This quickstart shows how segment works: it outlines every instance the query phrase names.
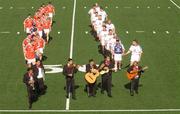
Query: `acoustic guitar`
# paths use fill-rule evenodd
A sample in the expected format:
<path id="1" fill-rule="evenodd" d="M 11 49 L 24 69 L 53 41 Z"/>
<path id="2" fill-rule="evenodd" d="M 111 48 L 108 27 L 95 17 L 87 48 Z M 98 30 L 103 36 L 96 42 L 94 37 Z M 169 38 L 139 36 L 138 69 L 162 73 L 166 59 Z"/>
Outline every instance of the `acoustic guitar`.
<path id="1" fill-rule="evenodd" d="M 109 69 L 108 67 L 104 67 L 102 71 L 101 69 L 100 73 L 98 70 L 94 69 L 93 68 L 92 72 L 89 72 L 85 74 L 85 79 L 88 83 L 92 84 L 93 83 L 97 80 L 97 76 L 98 78 L 99 76 L 107 73 L 111 70 L 115 70 L 113 69 Z"/>
<path id="2" fill-rule="evenodd" d="M 134 70 L 129 73 L 130 72 L 127 72 L 127 76 L 129 80 L 131 80 L 138 75 L 138 73 L 147 69 L 149 68 L 146 66 L 144 67 L 140 70 Z"/>
<path id="3" fill-rule="evenodd" d="M 88 83 L 92 84 L 95 83 L 96 80 L 99 75 L 100 77 L 100 74 L 98 70 L 94 69 L 92 69 L 92 71 L 85 74 L 85 79 Z"/>

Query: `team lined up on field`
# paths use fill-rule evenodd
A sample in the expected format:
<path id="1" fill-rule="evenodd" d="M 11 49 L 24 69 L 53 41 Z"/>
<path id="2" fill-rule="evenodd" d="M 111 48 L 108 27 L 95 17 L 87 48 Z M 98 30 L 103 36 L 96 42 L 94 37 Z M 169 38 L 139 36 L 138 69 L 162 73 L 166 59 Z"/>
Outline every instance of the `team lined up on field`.
<path id="1" fill-rule="evenodd" d="M 42 5 L 35 13 L 34 16 L 29 15 L 24 21 L 24 31 L 26 32 L 27 36 L 23 41 L 22 45 L 23 47 L 23 51 L 26 63 L 28 68 L 26 73 L 25 73 L 23 77 L 23 81 L 26 85 L 28 94 L 28 98 L 29 108 L 30 110 L 32 107 L 32 103 L 37 100 L 40 95 L 44 95 L 46 92 L 47 87 L 44 83 L 45 72 L 42 61 L 44 56 L 43 55 L 46 43 L 47 45 L 49 41 L 49 34 L 51 30 L 52 24 L 52 20 L 55 13 L 55 11 L 54 6 L 50 3 L 46 5 Z"/>
<path id="2" fill-rule="evenodd" d="M 36 58 L 42 60 L 42 56 L 44 48 L 45 48 L 45 43 L 46 45 L 49 41 L 49 34 L 51 30 L 52 24 L 52 20 L 54 13 L 55 15 L 55 10 L 53 5 L 49 4 L 47 5 L 43 5 L 35 12 L 34 16 L 29 15 L 24 21 L 24 30 L 27 34 L 27 38 L 24 39 L 23 44 L 23 50 L 25 59 L 27 62 L 27 64 L 33 64 L 34 66 Z"/>
<path id="3" fill-rule="evenodd" d="M 123 45 L 121 40 L 120 39 L 117 35 L 116 30 L 114 25 L 108 17 L 107 13 L 96 3 L 89 11 L 88 14 L 90 15 L 91 25 L 93 30 L 93 34 L 100 43 L 101 47 L 101 53 L 105 56 L 109 56 L 114 60 L 115 64 L 115 71 L 118 71 L 116 70 L 121 69 L 121 63 L 123 54 L 124 55 L 128 55 L 126 54 L 132 53 L 130 62 L 131 66 L 135 60 L 136 61 L 139 62 L 141 57 L 142 51 L 142 49 L 138 43 L 138 41 L 137 40 L 133 40 L 132 44 L 127 52 L 125 54 L 125 49 Z"/>

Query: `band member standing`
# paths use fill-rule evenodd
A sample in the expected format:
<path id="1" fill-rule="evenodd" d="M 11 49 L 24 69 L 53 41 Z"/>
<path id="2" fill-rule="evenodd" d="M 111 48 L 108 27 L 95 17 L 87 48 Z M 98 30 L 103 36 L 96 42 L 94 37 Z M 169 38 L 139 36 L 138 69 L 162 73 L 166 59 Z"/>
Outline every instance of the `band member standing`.
<path id="1" fill-rule="evenodd" d="M 75 94 L 75 82 L 74 78 L 75 72 L 76 74 L 78 70 L 78 66 L 74 64 L 72 58 L 71 60 L 69 57 L 68 62 L 63 68 L 63 74 L 65 75 L 66 79 L 66 93 L 67 93 L 66 97 L 69 98 L 69 94 L 72 93 L 72 99 L 76 100 L 74 99 L 76 99 Z"/>
<path id="2" fill-rule="evenodd" d="M 137 61 L 134 61 L 132 66 L 130 66 L 130 68 L 126 71 L 131 74 L 131 73 L 138 72 L 134 74 L 136 75 L 133 75 L 133 76 L 130 80 L 131 85 L 130 90 L 130 95 L 133 96 L 134 96 L 134 90 L 137 95 L 138 93 L 139 80 L 142 72 L 144 72 L 144 71 L 141 66 L 139 66 Z"/>
<path id="3" fill-rule="evenodd" d="M 35 84 L 37 80 L 37 79 L 34 74 L 33 71 L 33 69 L 32 68 L 28 68 L 27 73 L 24 74 L 23 81 L 26 85 L 28 94 L 29 109 L 33 108 L 32 107 L 32 104 L 37 98 L 35 91 Z"/>
<path id="4" fill-rule="evenodd" d="M 96 94 L 95 90 L 96 92 L 96 81 L 93 83 L 92 84 L 87 82 L 87 91 L 88 89 L 87 93 L 88 91 L 88 96 L 91 97 L 91 96 L 95 97 L 95 92 Z M 90 63 L 86 65 L 86 73 L 94 73 L 94 70 L 97 70 L 97 67 L 93 59 L 90 59 L 89 62 Z"/>
<path id="5" fill-rule="evenodd" d="M 42 62 L 39 60 L 37 60 L 36 63 L 36 65 L 32 66 L 34 74 L 37 78 L 37 84 L 36 85 L 38 94 L 41 95 L 45 94 L 46 88 L 48 87 L 44 84 L 45 76 L 45 72 Z"/>
<path id="6" fill-rule="evenodd" d="M 132 44 L 129 49 L 127 53 L 123 54 L 126 55 L 130 53 L 131 53 L 131 57 L 130 64 L 132 66 L 134 62 L 135 61 L 140 62 L 141 56 L 143 52 L 142 49 L 137 40 L 133 40 L 132 43 Z"/>
<path id="7" fill-rule="evenodd" d="M 104 61 L 102 61 L 99 67 L 99 70 L 102 71 L 103 70 L 108 71 L 108 72 L 102 75 L 102 86 L 101 93 L 103 94 L 106 89 L 108 96 L 108 97 L 112 97 L 111 91 L 112 83 L 112 71 L 114 67 L 114 64 L 109 56 L 106 56 Z"/>

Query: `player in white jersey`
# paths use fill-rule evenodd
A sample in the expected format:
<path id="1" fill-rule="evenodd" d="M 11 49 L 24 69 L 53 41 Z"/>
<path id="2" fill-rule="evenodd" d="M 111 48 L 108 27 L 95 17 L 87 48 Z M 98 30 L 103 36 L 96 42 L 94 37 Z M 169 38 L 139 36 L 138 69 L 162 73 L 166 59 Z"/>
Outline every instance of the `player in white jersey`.
<path id="1" fill-rule="evenodd" d="M 108 20 L 106 24 L 107 30 L 111 30 L 110 29 L 114 32 L 112 33 L 115 33 L 115 28 L 114 24 L 112 24 L 111 20 Z"/>
<path id="2" fill-rule="evenodd" d="M 142 49 L 137 40 L 133 40 L 132 43 L 132 44 L 129 49 L 128 52 L 127 51 L 124 55 L 130 54 L 131 53 L 130 65 L 132 66 L 135 61 L 140 62 L 141 56 L 143 52 Z"/>
<path id="3" fill-rule="evenodd" d="M 106 50 L 111 51 L 111 40 L 114 36 L 114 35 L 111 29 L 110 29 L 108 34 L 106 38 L 105 39 L 105 46 Z"/>
<path id="4" fill-rule="evenodd" d="M 98 11 L 98 15 L 101 15 L 102 17 L 103 22 L 106 21 L 107 17 L 107 13 L 101 8 L 99 12 Z"/>
<path id="5" fill-rule="evenodd" d="M 100 14 L 98 17 L 98 21 L 97 19 L 94 24 L 94 29 L 97 33 L 97 35 L 100 34 L 101 30 L 102 31 L 103 20 L 102 22 L 102 16 Z"/>
<path id="6" fill-rule="evenodd" d="M 106 27 L 107 26 L 103 25 L 102 30 L 98 36 L 99 40 L 100 40 L 101 48 L 102 53 L 104 54 L 105 50 L 105 40 L 108 34 L 108 30 L 107 32 Z"/>

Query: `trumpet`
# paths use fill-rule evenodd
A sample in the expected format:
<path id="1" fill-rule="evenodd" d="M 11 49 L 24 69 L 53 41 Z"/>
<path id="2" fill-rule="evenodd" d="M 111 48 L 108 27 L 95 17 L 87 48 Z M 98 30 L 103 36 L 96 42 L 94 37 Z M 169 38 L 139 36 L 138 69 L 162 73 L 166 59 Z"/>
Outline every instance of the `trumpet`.
<path id="1" fill-rule="evenodd" d="M 30 80 L 29 82 L 30 86 L 34 89 L 32 90 L 35 90 L 35 84 L 34 86 L 35 81 L 34 80 Z"/>

